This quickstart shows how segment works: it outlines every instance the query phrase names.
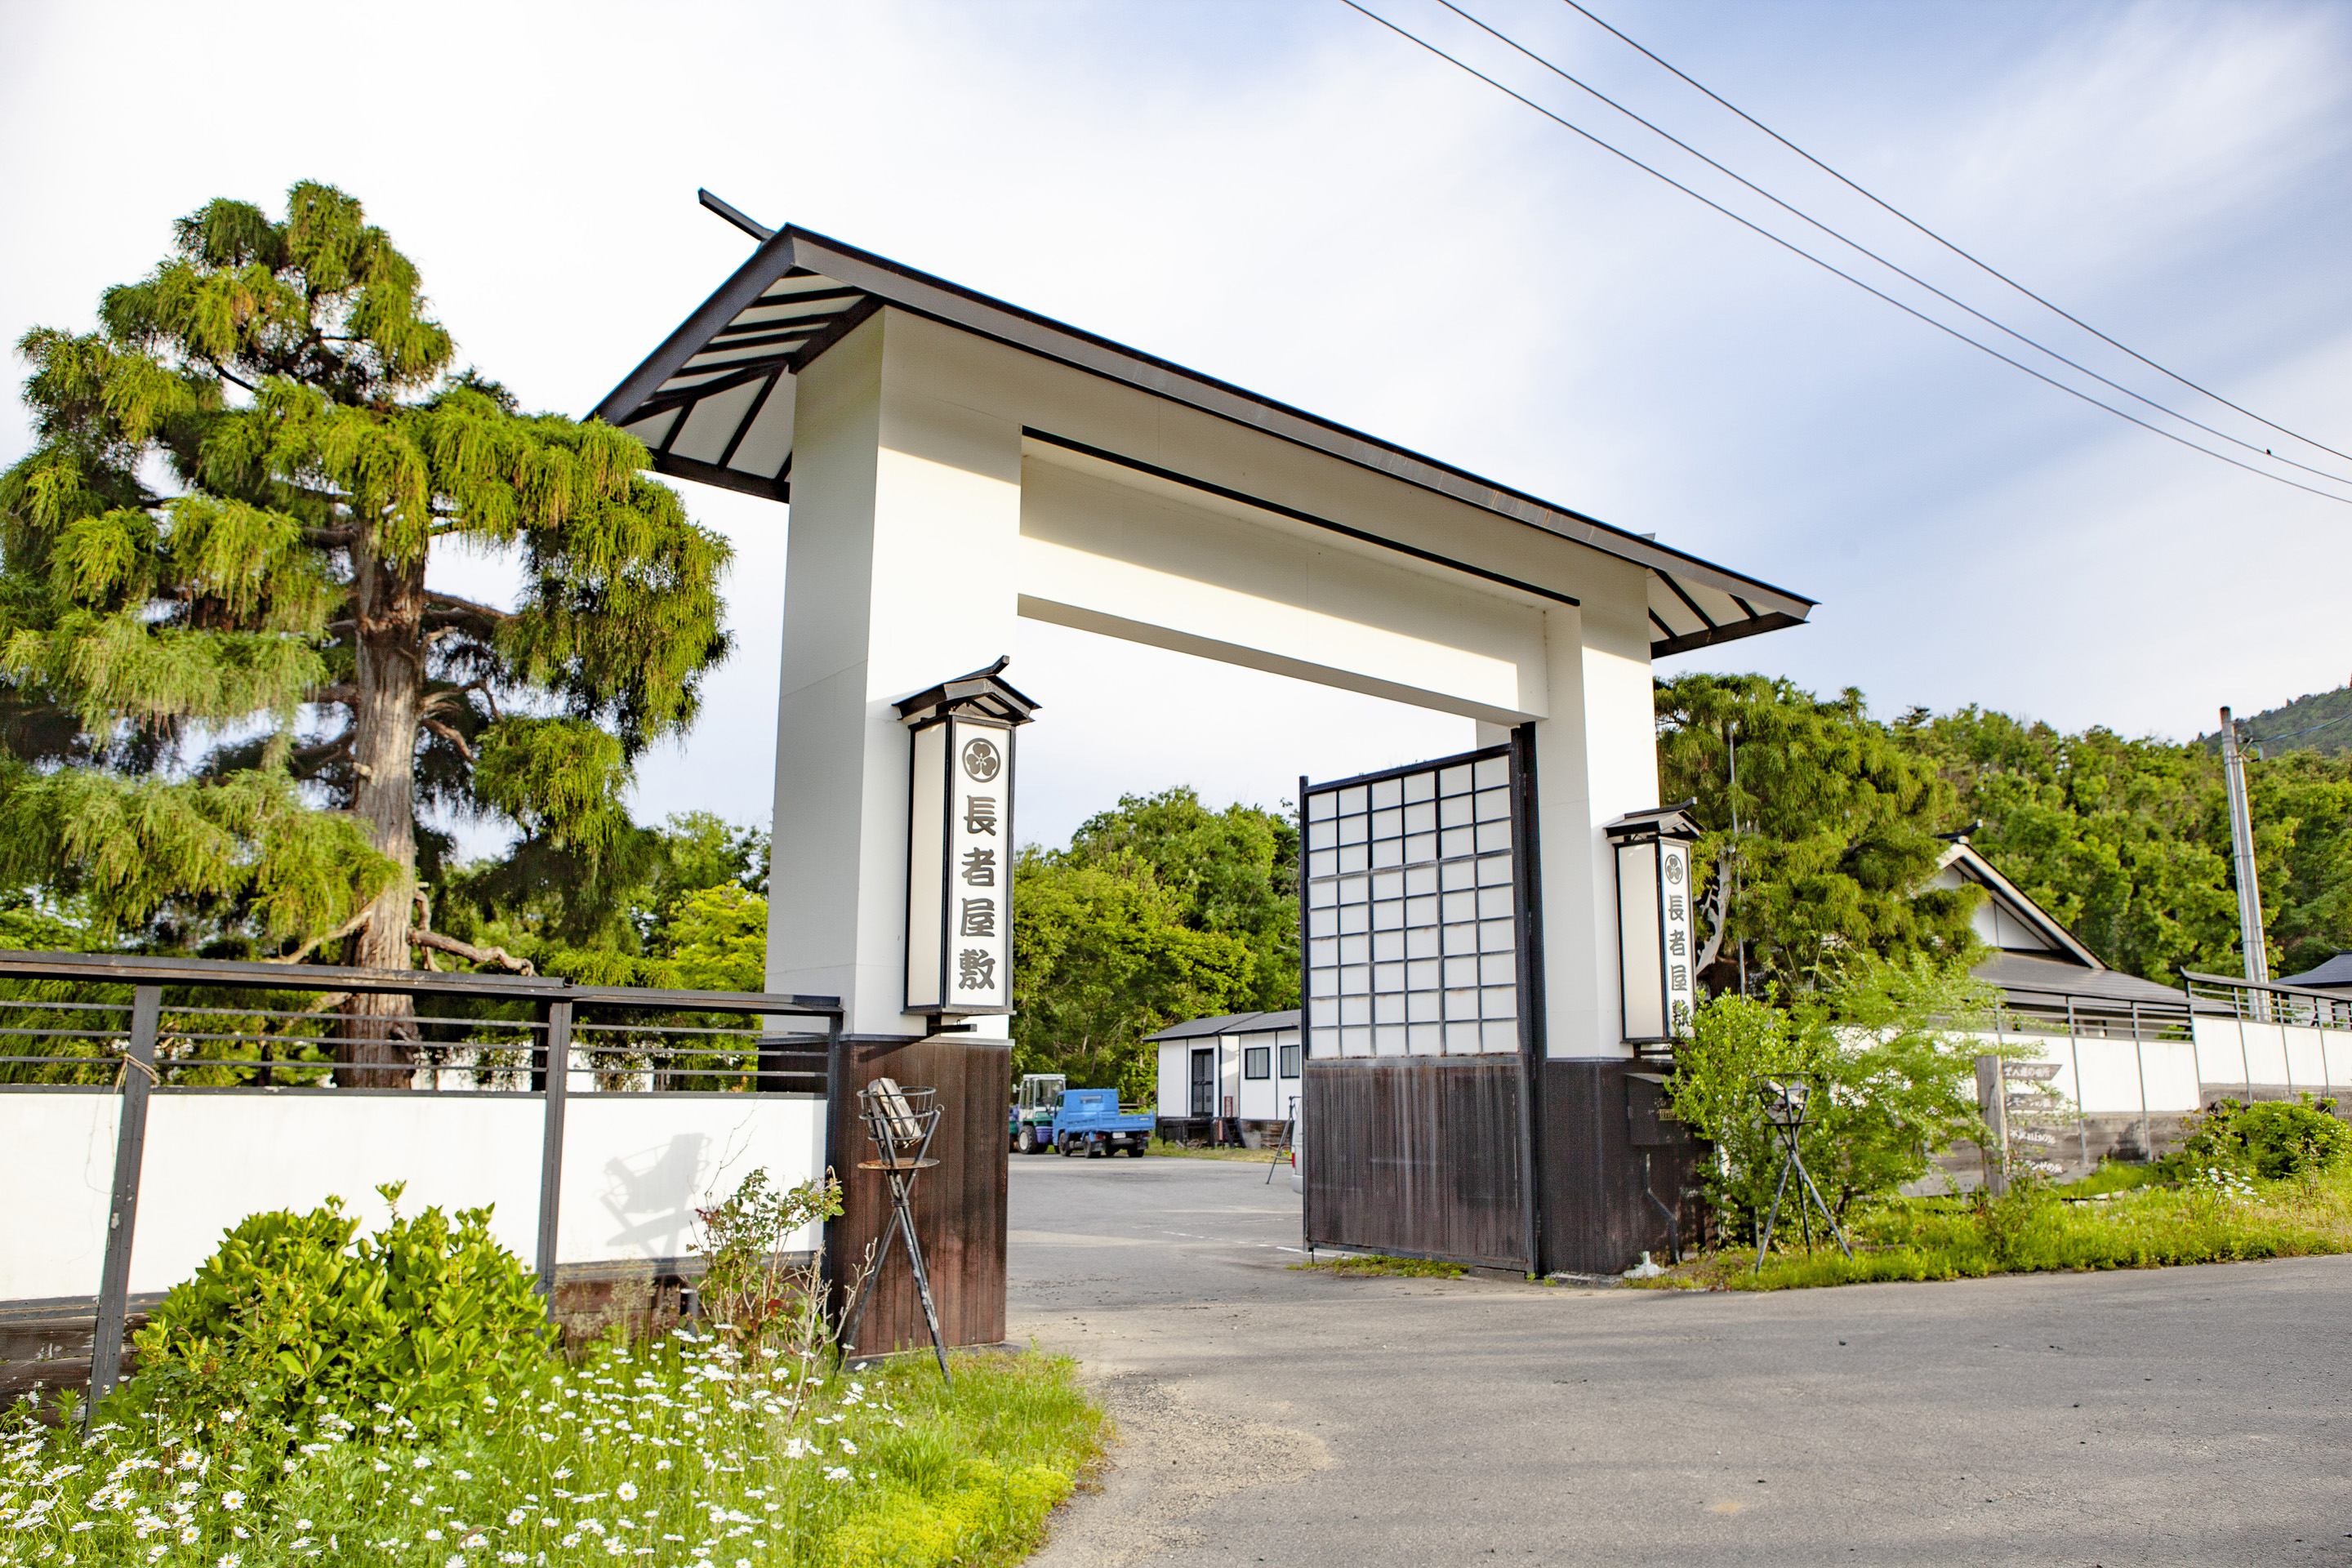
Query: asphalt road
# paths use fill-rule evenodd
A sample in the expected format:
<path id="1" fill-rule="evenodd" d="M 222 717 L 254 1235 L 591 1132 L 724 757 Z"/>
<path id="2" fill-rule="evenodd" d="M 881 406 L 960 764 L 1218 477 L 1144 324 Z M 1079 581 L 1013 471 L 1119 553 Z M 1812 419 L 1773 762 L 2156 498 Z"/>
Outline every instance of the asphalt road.
<path id="1" fill-rule="evenodd" d="M 1122 1439 L 1101 1489 L 1066 1509 L 1038 1568 L 1273 1563 L 1311 1568 L 1460 1561 L 1523 1564 L 2352 1564 L 2352 1258 L 1748 1295 L 1549 1288 L 1503 1281 L 1346 1280 L 1297 1271 L 1298 1198 L 1257 1165 L 1168 1159 L 1013 1158 L 1011 1185 L 1011 1325 L 1014 1338 L 1078 1355 L 1118 1420 Z"/>

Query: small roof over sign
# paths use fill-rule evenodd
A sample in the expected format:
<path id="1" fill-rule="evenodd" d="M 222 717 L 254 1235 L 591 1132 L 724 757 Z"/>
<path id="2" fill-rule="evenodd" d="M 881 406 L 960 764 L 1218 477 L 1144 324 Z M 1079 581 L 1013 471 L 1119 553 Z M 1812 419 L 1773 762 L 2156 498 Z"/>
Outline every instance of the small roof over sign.
<path id="1" fill-rule="evenodd" d="M 913 725 L 952 713 L 963 713 L 998 720 L 1015 725 L 1026 722 L 1042 705 L 999 679 L 1012 660 L 1007 654 L 990 666 L 953 679 L 895 704 L 902 721 Z"/>

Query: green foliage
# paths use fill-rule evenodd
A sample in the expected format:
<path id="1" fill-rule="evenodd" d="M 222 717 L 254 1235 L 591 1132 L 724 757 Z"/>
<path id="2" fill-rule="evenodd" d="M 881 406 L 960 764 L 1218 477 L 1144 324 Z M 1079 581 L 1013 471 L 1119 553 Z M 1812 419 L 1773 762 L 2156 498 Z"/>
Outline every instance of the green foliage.
<path id="1" fill-rule="evenodd" d="M 282 219 L 247 203 L 215 199 L 177 225 L 172 252 L 145 279 L 105 290 L 94 331 L 36 328 L 22 338 L 37 447 L 0 477 L 0 739 L 21 765 L 0 773 L 0 844 L 20 885 L 85 899 L 92 918 L 157 941 L 246 935 L 279 946 L 351 925 L 358 962 L 407 964 L 411 868 L 437 855 L 420 810 L 504 816 L 559 852 L 599 862 L 629 831 L 616 803 L 636 752 L 693 721 L 702 675 L 728 651 L 717 587 L 729 551 L 652 478 L 644 446 L 611 426 L 521 412 L 504 388 L 455 363 L 452 335 L 429 315 L 416 268 L 342 191 L 306 181 L 290 189 Z M 425 588 L 427 558 L 440 545 L 516 558 L 523 587 L 511 608 L 475 604 Z"/>
<path id="2" fill-rule="evenodd" d="M 1696 798 L 1695 816 L 1706 832 L 1695 858 L 1700 866 L 1726 862 L 1736 868 L 1738 892 L 1727 916 L 1725 944 L 1706 981 L 1717 991 L 1736 984 L 1738 943 L 1745 942 L 1752 982 L 1767 991 L 1802 992 L 1853 953 L 1941 961 L 1972 955 L 1974 890 L 1924 889 L 1946 847 L 1933 836 L 1947 826 L 1955 807 L 1952 785 L 1868 715 L 1857 690 L 1823 702 L 1784 680 L 1694 674 L 1657 682 L 1660 784 L 1665 799 Z M 1737 724 L 1738 795 L 1732 795 L 1726 734 Z"/>
<path id="3" fill-rule="evenodd" d="M 2118 968 L 2172 984 L 2181 965 L 2226 972 L 2236 970 L 2236 899 L 2231 886 L 2226 810 L 2218 763 L 2200 749 L 2152 740 L 2127 741 L 2099 728 L 2074 736 L 1970 707 L 1940 718 L 1910 715 L 1899 725 L 1906 744 L 1938 768 L 1956 788 L 1950 827 L 1979 822 L 1970 843 L 2105 961 Z M 2271 860 L 2259 866 L 2270 897 L 2279 838 L 2270 813 L 2258 811 L 2258 847 Z"/>
<path id="4" fill-rule="evenodd" d="M 1249 994 L 1238 1005 L 1261 1011 L 1297 1007 L 1299 1000 L 1298 839 L 1293 817 L 1236 804 L 1219 813 L 1207 809 L 1192 788 L 1178 786 L 1151 795 L 1125 795 L 1114 809 L 1095 815 L 1077 829 L 1064 858 L 1070 864 L 1114 868 L 1136 864 L 1149 869 L 1156 885 L 1179 900 L 1181 922 L 1191 930 L 1235 937 L 1248 944 L 1251 953 Z"/>
<path id="5" fill-rule="evenodd" d="M 482 738 L 474 784 L 480 802 L 518 822 L 531 837 L 593 865 L 632 827 L 624 798 L 634 781 L 620 738 L 581 720 L 513 718 L 496 726 Z"/>
<path id="6" fill-rule="evenodd" d="M 2305 1092 L 2295 1101 L 2270 1100 L 2247 1104 L 2225 1098 L 2192 1121 L 2189 1134 L 2171 1165 L 2183 1172 L 2217 1169 L 2240 1172 L 2270 1180 L 2312 1176 L 2336 1169 L 2352 1151 L 2352 1129 L 2335 1114 L 2335 1100 L 2315 1101 Z"/>
<path id="7" fill-rule="evenodd" d="M 697 1212 L 700 1228 L 695 1249 L 707 1262 L 699 1285 L 703 1312 L 735 1346 L 775 1350 L 789 1355 L 794 1367 L 805 1367 L 809 1358 L 830 1348 L 820 1264 L 790 1262 L 782 1254 L 785 1243 L 804 1226 L 827 1222 L 844 1212 L 841 1184 L 830 1173 L 784 1191 L 773 1187 L 764 1169 L 754 1169 L 728 1198 Z"/>
<path id="8" fill-rule="evenodd" d="M 1661 782 L 1667 798 L 1697 797 L 1703 865 L 1727 857 L 1738 879 L 1727 942 L 1748 939 L 1750 964 L 1771 985 L 1801 986 L 1821 959 L 1855 946 L 1885 956 L 1958 953 L 1968 946 L 1968 893 L 1921 889 L 1942 846 L 1931 836 L 1968 831 L 1970 844 L 2113 967 L 2172 984 L 2182 968 L 2242 973 L 2224 784 L 2215 744 L 2125 738 L 2098 726 L 2075 734 L 1971 706 L 1939 717 L 1917 709 L 1887 724 L 1869 717 L 1855 691 L 1831 702 L 1765 678 L 1689 675 L 1658 684 Z M 2248 780 L 2273 973 L 2309 968 L 2352 944 L 2352 752 L 2298 750 L 2249 761 Z M 1740 833 L 1733 838 L 1724 731 L 1738 721 Z M 1707 981 L 1718 991 L 1734 984 L 1736 946 L 1727 944 Z M 2329 699 L 2305 700 L 2322 719 L 2336 710 Z"/>
<path id="9" fill-rule="evenodd" d="M 395 868 L 352 829 L 348 816 L 315 810 L 301 800 L 297 785 L 279 770 L 257 769 L 181 784 L 84 769 L 38 773 L 19 763 L 0 763 L 0 878 L 17 889 L 39 889 L 82 902 L 103 930 L 146 923 L 170 905 L 276 938 L 320 929 L 344 916 L 354 896 L 383 886 Z"/>
<path id="10" fill-rule="evenodd" d="M 755 991 L 764 988 L 768 832 L 762 827 L 731 826 L 707 813 L 685 813 L 650 828 L 620 821 L 593 856 L 574 837 L 560 847 L 550 836 L 527 836 L 501 857 L 446 869 L 435 895 L 438 928 L 472 944 L 499 946 L 535 963 L 539 970 L 595 984 Z"/>
<path id="11" fill-rule="evenodd" d="M 1986 995 L 1958 962 L 1937 965 L 1919 956 L 1901 963 L 1858 955 L 1822 987 L 1801 994 L 1785 1008 L 1735 995 L 1717 996 L 1699 1006 L 1667 1088 L 1674 1114 L 1717 1148 L 1720 1159 L 1706 1176 L 1717 1211 L 1729 1229 L 1757 1221 L 1771 1200 L 1785 1147 L 1764 1116 L 1761 1089 L 1767 1076 L 1803 1076 L 1815 1086 L 1799 1148 L 1822 1194 L 1842 1215 L 1858 1200 L 1883 1196 L 1924 1175 L 1934 1153 L 1984 1131 L 1973 1092 L 1973 1061 L 1984 1045 L 1964 1034 L 1987 1005 Z"/>
<path id="12" fill-rule="evenodd" d="M 311 1213 L 266 1212 L 239 1222 L 192 1279 L 173 1288 L 136 1338 L 141 1367 L 130 1391 L 138 1401 L 171 1410 L 176 1419 L 213 1419 L 230 1410 L 300 1433 L 331 1427 L 353 1436 L 447 1432 L 488 1402 L 509 1399 L 545 1354 L 546 1319 L 530 1274 L 488 1232 L 488 1208 L 462 1211 L 453 1224 L 436 1207 L 361 1237 L 357 1222 L 332 1199 Z M 379 1189 L 396 1206 L 400 1186 Z"/>
<path id="13" fill-rule="evenodd" d="M 2276 758 L 2302 750 L 2330 756 L 2352 748 L 2352 688 L 2341 687 L 2319 693 L 2306 693 L 2280 707 L 2241 719 L 2244 738 L 2261 748 L 2263 756 Z M 2218 752 L 2219 734 L 2199 737 L 2199 742 Z"/>
<path id="14" fill-rule="evenodd" d="M 1293 1271 L 1324 1271 L 1341 1278 L 1379 1278 L 1383 1277 L 1454 1279 L 1466 1278 L 1466 1267 L 1439 1260 L 1405 1258 L 1384 1255 L 1363 1255 L 1288 1265 Z"/>
<path id="15" fill-rule="evenodd" d="M 764 990 L 767 936 L 767 901 L 730 881 L 689 893 L 676 906 L 665 934 L 676 984 L 688 989 L 742 991 Z"/>

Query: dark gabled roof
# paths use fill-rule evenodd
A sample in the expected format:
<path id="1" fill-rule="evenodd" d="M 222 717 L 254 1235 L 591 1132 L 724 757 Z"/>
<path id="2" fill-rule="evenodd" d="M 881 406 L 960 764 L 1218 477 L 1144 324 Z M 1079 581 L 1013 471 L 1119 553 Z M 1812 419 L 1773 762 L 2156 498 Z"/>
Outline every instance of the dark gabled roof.
<path id="1" fill-rule="evenodd" d="M 803 229 L 788 226 L 765 237 L 753 255 L 595 408 L 594 416 L 635 433 L 653 449 L 657 471 L 788 501 L 793 440 L 792 378 L 885 305 L 920 315 L 1297 444 L 1647 568 L 1654 658 L 1804 623 L 1814 601 L 1318 416 Z"/>
<path id="2" fill-rule="evenodd" d="M 2320 989 L 2352 988 L 2352 952 L 2339 952 L 2312 969 L 2297 974 L 2276 977 L 2274 984 Z"/>
<path id="3" fill-rule="evenodd" d="M 1258 1011 L 1199 1018 L 1177 1024 L 1145 1037 L 1146 1043 L 1195 1037 L 1207 1037 L 1237 1031 L 1239 1026 L 1265 1016 Z"/>
<path id="4" fill-rule="evenodd" d="M 2074 963 L 2003 952 L 1972 967 L 1971 974 L 2007 992 L 2013 1000 L 2063 1003 L 2067 998 L 2105 1005 L 2138 1004 L 2144 1006 L 2178 1010 L 2188 1007 L 2189 994 L 2115 969 L 2084 967 Z"/>
<path id="5" fill-rule="evenodd" d="M 1301 1026 L 1302 1012 L 1298 1008 L 1280 1011 L 1271 1011 L 1256 1015 L 1245 1026 L 1229 1029 L 1225 1032 L 1233 1034 L 1255 1034 L 1297 1028 Z"/>

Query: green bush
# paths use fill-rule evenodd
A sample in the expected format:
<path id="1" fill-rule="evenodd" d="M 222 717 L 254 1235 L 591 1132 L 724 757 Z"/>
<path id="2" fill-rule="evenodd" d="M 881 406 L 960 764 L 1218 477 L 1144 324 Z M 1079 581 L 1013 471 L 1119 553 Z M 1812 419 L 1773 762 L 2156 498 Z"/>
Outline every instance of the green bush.
<path id="1" fill-rule="evenodd" d="M 2334 1169 L 2352 1150 L 2352 1129 L 2334 1114 L 2334 1100 L 2315 1102 L 2307 1092 L 2296 1101 L 2262 1101 L 2248 1105 L 2224 1099 L 2198 1119 L 2177 1160 L 2190 1169 L 2224 1167 L 2246 1171 L 2267 1180 L 2314 1175 Z"/>
<path id="2" fill-rule="evenodd" d="M 1668 1088 L 1675 1114 L 1720 1153 L 1702 1174 L 1728 1235 L 1759 1220 L 1772 1198 L 1786 1149 L 1764 1116 L 1761 1090 L 1767 1077 L 1801 1076 L 1814 1087 L 1801 1146 L 1805 1163 L 1828 1202 L 1843 1216 L 1858 1200 L 1888 1194 L 1927 1173 L 1931 1157 L 1957 1141 L 1984 1135 L 1973 1089 L 1973 1059 L 1986 1046 L 1965 1033 L 1984 1009 L 1985 991 L 1958 963 L 1938 966 L 1922 959 L 1900 963 L 1857 954 L 1822 989 L 1797 996 L 1785 1008 L 1738 996 L 1718 996 L 1697 1008 Z M 1803 1199 L 1793 1184 L 1783 1201 L 1783 1215 L 1795 1221 Z"/>
<path id="3" fill-rule="evenodd" d="M 439 1432 L 512 1393 L 545 1360 L 548 1321 L 528 1271 L 489 1234 L 489 1208 L 461 1211 L 453 1224 L 436 1207 L 407 1220 L 397 1214 L 400 1184 L 377 1189 L 395 1208 L 387 1226 L 364 1237 L 338 1198 L 306 1215 L 279 1211 L 252 1215 L 236 1226 L 193 1279 L 172 1289 L 136 1339 L 140 1364 L 129 1397 L 176 1418 L 198 1422 L 238 1409 L 256 1421 L 301 1431 L 326 1425 L 354 1435 Z"/>

